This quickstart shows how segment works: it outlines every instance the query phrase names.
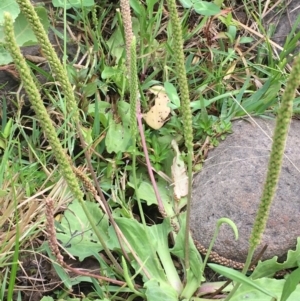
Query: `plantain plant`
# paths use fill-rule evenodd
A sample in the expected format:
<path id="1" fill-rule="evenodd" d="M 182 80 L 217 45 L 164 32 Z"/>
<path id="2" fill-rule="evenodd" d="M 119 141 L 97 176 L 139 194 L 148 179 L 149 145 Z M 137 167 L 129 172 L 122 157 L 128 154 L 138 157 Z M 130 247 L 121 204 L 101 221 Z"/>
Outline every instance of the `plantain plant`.
<path id="1" fill-rule="evenodd" d="M 87 208 L 83 200 L 83 193 L 80 188 L 79 183 L 73 171 L 69 160 L 59 140 L 54 127 L 42 100 L 34 79 L 32 76 L 29 68 L 17 45 L 14 33 L 12 16 L 6 12 L 4 25 L 6 46 L 13 59 L 31 103 L 43 130 L 54 152 L 53 152 L 62 173 L 69 187 L 75 198 L 79 200 L 83 210 L 88 218 L 97 236 L 108 256 L 115 264 L 115 266 L 118 270 L 118 273 L 122 273 L 122 269 L 110 251 L 106 246 L 106 244 L 101 235 L 91 214 Z M 19 0 L 17 1 L 32 27 L 36 35 L 38 40 L 41 44 L 45 55 L 48 59 L 49 63 L 58 79 L 65 94 L 67 101 L 67 105 L 76 125 L 79 124 L 79 111 L 76 104 L 74 94 L 71 85 L 68 80 L 65 70 L 61 64 L 32 5 L 28 0 Z M 76 129 L 80 131 L 80 127 L 78 125 Z"/>
<path id="2" fill-rule="evenodd" d="M 267 173 L 259 206 L 249 240 L 249 249 L 245 265 L 242 272 L 246 274 L 251 264 L 254 252 L 260 243 L 263 232 L 264 232 L 269 215 L 270 208 L 275 195 L 281 170 L 285 146 L 292 115 L 293 111 L 293 101 L 295 97 L 295 93 L 300 84 L 300 54 L 295 59 L 290 75 L 287 82 L 286 88 L 283 94 L 281 104 L 277 114 L 276 123 L 273 136 L 273 141 L 269 160 Z M 237 284 L 225 300 L 229 300 L 234 294 L 239 286 L 239 284 Z"/>

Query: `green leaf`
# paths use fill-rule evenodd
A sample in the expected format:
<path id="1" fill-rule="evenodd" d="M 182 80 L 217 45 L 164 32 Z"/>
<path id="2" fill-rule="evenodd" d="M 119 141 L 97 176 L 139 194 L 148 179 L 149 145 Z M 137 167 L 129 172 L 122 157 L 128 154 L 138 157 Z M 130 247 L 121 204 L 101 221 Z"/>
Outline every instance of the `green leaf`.
<path id="1" fill-rule="evenodd" d="M 130 5 L 133 10 L 136 14 L 137 16 L 141 16 L 145 15 L 144 7 L 142 6 L 140 1 L 136 0 L 130 0 Z"/>
<path id="2" fill-rule="evenodd" d="M 94 116 L 99 113 L 104 113 L 109 109 L 111 108 L 111 104 L 106 101 L 98 101 L 98 112 L 95 111 L 95 103 L 89 104 L 88 109 L 88 114 L 92 116 Z"/>
<path id="3" fill-rule="evenodd" d="M 222 266 L 215 264 L 210 263 L 208 266 L 215 271 L 220 274 L 232 280 L 245 285 L 249 286 L 253 289 L 255 289 L 263 293 L 276 299 L 276 295 L 274 295 L 274 293 L 270 291 L 265 289 L 266 286 L 262 286 L 258 284 L 253 280 L 247 277 L 243 274 L 240 272 L 224 266 Z M 254 299 L 249 299 L 252 300 Z"/>
<path id="4" fill-rule="evenodd" d="M 94 141 L 92 135 L 92 128 L 86 128 L 81 125 L 82 134 L 86 143 L 89 145 L 92 145 L 93 141 Z"/>
<path id="5" fill-rule="evenodd" d="M 128 102 L 122 101 L 118 101 L 117 108 L 118 106 L 118 114 L 121 118 L 122 121 L 124 125 L 128 126 L 130 123 L 130 104 Z"/>
<path id="6" fill-rule="evenodd" d="M 121 217 L 115 217 L 115 221 L 128 241 L 130 245 L 142 262 L 144 267 L 150 275 L 150 277 L 155 279 L 160 282 L 166 282 L 166 277 L 157 256 L 156 251 L 159 246 L 156 240 L 151 239 L 151 234 L 149 231 L 149 227 L 145 227 L 139 223 L 135 220 Z M 109 230 L 110 240 L 106 243 L 110 249 L 116 249 L 120 250 L 119 244 L 114 231 L 111 226 Z M 140 271 L 140 266 L 134 259 L 130 262 L 136 271 Z M 143 275 L 145 282 L 147 278 L 148 279 L 142 269 L 140 273 Z M 128 253 L 130 251 L 124 246 Z"/>
<path id="7" fill-rule="evenodd" d="M 169 248 L 168 241 L 168 236 L 172 229 L 169 219 L 164 219 L 163 224 L 158 224 L 148 228 L 152 236 L 153 241 L 157 242 L 158 247 L 156 251 L 159 257 L 160 261 L 164 268 L 165 274 L 167 275 L 168 281 L 173 288 L 179 293 L 182 291 L 182 284 L 178 275 L 178 273 L 174 265 Z"/>
<path id="8" fill-rule="evenodd" d="M 110 54 L 116 58 L 116 63 L 117 65 L 119 61 L 123 54 L 125 50 L 124 45 L 125 41 L 123 40 L 123 36 L 121 30 L 122 29 L 118 26 L 109 39 L 106 43 L 109 49 L 110 53 Z"/>
<path id="9" fill-rule="evenodd" d="M 104 68 L 101 74 L 101 78 L 104 79 L 108 79 L 119 75 L 120 73 L 120 69 L 116 66 L 112 67 L 108 66 L 104 66 Z"/>
<path id="10" fill-rule="evenodd" d="M 0 197 L 4 197 L 8 195 L 8 191 L 0 189 Z M 1 139 L 0 141 L 0 149 L 1 147 Z"/>
<path id="11" fill-rule="evenodd" d="M 297 288 L 297 286 L 299 290 L 300 276 L 300 269 L 299 267 L 295 270 L 288 276 L 284 285 L 280 301 L 286 301 L 290 296 Z"/>
<path id="12" fill-rule="evenodd" d="M 178 295 L 176 291 L 170 286 L 162 282 L 160 282 L 156 279 L 152 279 L 143 284 L 146 289 L 146 291 L 147 301 L 156 301 L 160 300 L 167 301 L 178 301 Z"/>
<path id="13" fill-rule="evenodd" d="M 14 21 L 19 14 L 20 13 L 20 9 L 18 5 L 15 0 L 1 0 L 0 3 L 0 25 L 3 25 L 4 19 L 4 13 L 6 12 L 10 13 L 11 16 Z"/>
<path id="14" fill-rule="evenodd" d="M 221 7 L 224 1 L 225 0 L 214 0 L 214 3 L 219 7 Z"/>
<path id="15" fill-rule="evenodd" d="M 68 207 L 64 214 L 60 224 L 57 225 L 57 238 L 68 251 L 73 255 L 79 257 L 80 262 L 86 258 L 86 257 L 94 255 L 103 249 L 96 236 L 78 200 L 74 200 Z M 92 215 L 95 223 L 101 230 L 104 240 L 108 239 L 107 233 L 108 229 L 108 220 L 107 216 L 103 214 L 97 203 L 87 202 L 86 200 L 85 204 Z"/>
<path id="16" fill-rule="evenodd" d="M 40 301 L 54 301 L 54 299 L 52 297 L 48 296 L 44 296 Z"/>
<path id="17" fill-rule="evenodd" d="M 0 45 L 0 66 L 9 64 L 9 63 L 13 62 L 13 60 L 9 52 L 7 52 L 7 51 L 4 47 Z M 2 27 L 0 27 L 0 39 L 1 41 L 1 36 L 4 37 L 4 32 L 2 31 Z"/>
<path id="18" fill-rule="evenodd" d="M 217 220 L 217 225 L 218 231 L 219 229 L 223 223 L 224 223 L 231 227 L 235 235 L 235 239 L 238 240 L 238 229 L 236 225 L 233 221 L 228 218 L 221 218 Z"/>
<path id="19" fill-rule="evenodd" d="M 147 8 L 147 10 L 153 12 L 154 5 L 157 3 L 158 3 L 159 0 L 146 0 Z"/>
<path id="20" fill-rule="evenodd" d="M 201 273 L 203 269 L 202 264 L 203 264 L 202 259 L 190 235 L 189 240 L 190 262 L 191 270 L 193 273 L 195 277 L 199 282 L 199 285 L 202 279 L 202 275 Z M 170 251 L 175 255 L 181 259 L 185 258 L 184 254 L 185 246 L 185 227 L 186 223 L 185 221 L 186 217 L 186 213 L 182 213 L 181 215 L 180 213 L 180 223 L 181 227 L 179 232 L 175 239 L 175 243 L 173 248 Z"/>
<path id="21" fill-rule="evenodd" d="M 251 276 L 252 279 L 255 279 L 263 277 L 271 277 L 277 272 L 285 269 L 289 269 L 298 266 L 297 261 L 299 260 L 300 248 L 300 236 L 297 240 L 296 250 L 289 250 L 287 254 L 287 260 L 282 263 L 278 263 L 277 261 L 278 257 L 276 256 L 271 259 L 263 261 L 263 262 L 260 261 Z"/>
<path id="22" fill-rule="evenodd" d="M 193 7 L 195 11 L 199 14 L 206 16 L 210 16 L 215 15 L 221 12 L 220 7 L 219 7 L 215 4 L 211 2 L 202 1 L 198 1 L 194 3 Z"/>
<path id="23" fill-rule="evenodd" d="M 89 7 L 93 6 L 95 4 L 94 1 L 95 0 L 52 0 L 53 6 L 56 7 L 62 7 L 62 8 L 66 7 L 66 9 L 74 8 Z"/>
<path id="24" fill-rule="evenodd" d="M 204 269 L 202 259 L 198 251 L 195 246 L 191 236 L 189 238 L 189 248 L 190 268 L 186 272 L 187 281 L 183 291 L 182 292 L 180 298 L 188 300 L 193 296 L 195 292 L 199 287 L 202 281 L 204 280 L 202 276 L 202 272 Z M 185 256 L 185 237 L 186 213 L 182 213 L 179 217 L 180 219 L 179 223 L 181 226 L 179 232 L 175 238 L 175 242 L 174 247 L 170 250 L 172 254 L 183 260 L 184 260 Z"/>
<path id="25" fill-rule="evenodd" d="M 256 301 L 265 301 L 278 300 L 282 294 L 284 286 L 286 281 L 285 280 L 281 280 L 265 278 L 261 278 L 253 281 L 253 282 L 260 287 L 264 287 L 268 289 L 274 295 L 276 299 L 272 299 L 267 295 L 258 290 L 253 289 L 253 287 L 246 285 L 241 285 L 229 301 L 239 301 L 243 300 Z M 288 301 L 296 301 L 300 300 L 300 286 L 298 285 L 293 293 L 289 297 Z"/>
<path id="26" fill-rule="evenodd" d="M 168 82 L 165 82 L 164 85 L 165 90 L 171 102 L 171 106 L 170 106 L 173 110 L 176 109 L 180 108 L 180 99 L 178 95 L 177 91 L 174 85 Z"/>
<path id="27" fill-rule="evenodd" d="M 125 66 L 123 65 L 119 66 L 115 66 L 113 67 L 107 66 L 105 66 L 101 74 L 102 79 L 108 79 L 116 84 L 119 89 L 122 89 L 124 84 L 126 84 L 126 78 L 124 75 L 124 68 L 121 68 Z"/>
<path id="28" fill-rule="evenodd" d="M 251 37 L 241 37 L 239 41 L 240 44 L 251 43 L 252 43 L 254 39 Z"/>
<path id="29" fill-rule="evenodd" d="M 233 25 L 230 25 L 228 28 L 227 36 L 229 37 L 231 43 L 233 43 L 235 41 L 237 32 L 237 27 Z"/>
<path id="30" fill-rule="evenodd" d="M 37 40 L 25 16 L 21 12 L 15 20 L 14 25 L 14 31 L 16 39 L 18 46 L 28 46 L 37 44 Z M 45 30 L 48 31 L 49 23 L 47 10 L 43 7 L 36 7 L 35 9 L 42 23 Z M 8 64 L 12 62 L 12 59 L 10 55 L 3 46 L 0 46 L 0 65 Z M 0 42 L 4 43 L 4 38 L 5 38 L 3 26 L 0 26 Z"/>
<path id="31" fill-rule="evenodd" d="M 117 153 L 126 151 L 130 145 L 131 139 L 131 133 L 129 128 L 125 124 L 124 126 L 120 123 L 116 123 L 112 118 L 109 123 L 109 127 L 107 133 L 106 140 L 105 138 L 105 143 L 107 150 L 108 154 L 113 152 Z"/>
<path id="32" fill-rule="evenodd" d="M 193 2 L 189 0 L 181 0 L 179 1 L 184 8 L 191 8 L 193 6 Z"/>
<path id="33" fill-rule="evenodd" d="M 3 133 L 2 133 L 4 138 L 6 139 L 10 136 L 11 132 L 11 131 L 13 120 L 10 118 L 8 122 L 6 124 L 4 128 Z"/>
<path id="34" fill-rule="evenodd" d="M 37 39 L 34 34 L 25 16 L 24 16 L 21 12 L 15 21 L 14 26 L 14 27 L 17 43 L 20 46 L 27 46 L 34 45 L 37 43 Z M 47 10 L 43 7 L 36 7 L 35 10 L 45 30 L 48 31 L 49 25 L 48 14 Z"/>
<path id="35" fill-rule="evenodd" d="M 157 182 L 157 187 L 164 206 L 167 216 L 172 217 L 175 213 L 173 204 L 172 191 L 168 186 L 169 184 L 165 181 L 161 179 Z M 148 206 L 155 204 L 157 205 L 157 201 L 152 184 L 148 181 L 144 181 L 139 185 L 138 190 L 139 198 L 145 201 L 146 201 Z"/>
<path id="36" fill-rule="evenodd" d="M 4 149 L 5 151 L 6 147 L 6 140 L 1 138 L 0 136 L 0 149 Z"/>
<path id="37" fill-rule="evenodd" d="M 242 105 L 244 109 L 244 110 L 240 108 L 236 112 L 236 116 L 241 116 L 245 115 L 245 111 L 249 112 L 247 113 L 257 112 L 262 105 L 263 105 L 263 101 L 262 100 L 267 93 L 271 93 L 267 91 L 272 89 L 273 82 L 274 80 L 273 78 L 269 78 L 259 90 L 258 90 L 249 97 L 245 99 L 242 100 Z M 277 101 L 275 97 L 273 101 Z"/>
<path id="38" fill-rule="evenodd" d="M 83 91 L 83 92 L 86 97 L 90 97 L 94 95 L 96 93 L 97 89 L 97 82 L 95 81 L 93 82 L 91 82 L 84 86 Z"/>

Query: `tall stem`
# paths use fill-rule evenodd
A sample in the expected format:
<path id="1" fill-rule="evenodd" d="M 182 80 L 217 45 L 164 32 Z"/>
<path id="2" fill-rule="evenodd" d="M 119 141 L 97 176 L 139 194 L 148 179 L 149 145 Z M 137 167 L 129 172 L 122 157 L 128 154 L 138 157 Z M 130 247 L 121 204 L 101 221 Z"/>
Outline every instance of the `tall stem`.
<path id="1" fill-rule="evenodd" d="M 188 84 L 187 79 L 185 65 L 185 61 L 183 49 L 183 43 L 181 26 L 176 7 L 176 3 L 175 0 L 167 0 L 168 7 L 170 15 L 170 19 L 172 27 L 173 40 L 174 48 L 174 53 L 176 64 L 175 66 L 178 78 L 178 82 L 181 96 L 181 111 L 182 115 L 183 129 L 187 151 L 188 177 L 189 177 L 188 184 L 187 206 L 186 210 L 185 241 L 185 268 L 188 270 L 190 266 L 189 259 L 189 247 L 190 225 L 191 203 L 192 181 L 192 171 L 193 149 L 193 140 L 192 117 L 192 113 L 190 108 L 190 104 Z"/>

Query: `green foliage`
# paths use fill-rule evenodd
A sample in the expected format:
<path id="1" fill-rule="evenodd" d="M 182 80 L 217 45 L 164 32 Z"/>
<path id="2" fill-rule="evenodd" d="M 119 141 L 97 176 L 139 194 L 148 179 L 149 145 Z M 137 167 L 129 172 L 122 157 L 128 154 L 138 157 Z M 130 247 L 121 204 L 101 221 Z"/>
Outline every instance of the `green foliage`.
<path id="1" fill-rule="evenodd" d="M 266 278 L 262 278 L 254 280 L 251 279 L 239 272 L 222 266 L 218 266 L 214 264 L 208 264 L 213 270 L 237 282 L 242 284 L 235 293 L 230 300 L 237 301 L 247 298 L 254 300 L 269 301 L 271 296 L 275 300 L 285 300 L 280 296 L 288 296 L 282 291 L 285 287 L 286 280 L 281 280 Z M 298 285 L 296 290 L 291 293 L 289 300 L 298 300 L 300 296 L 300 286 Z"/>
<path id="2" fill-rule="evenodd" d="M 19 221 L 19 217 L 18 215 L 19 213 L 17 209 L 17 204 L 16 200 L 14 200 L 15 210 L 15 214 L 17 225 L 16 224 L 17 229 L 16 230 L 15 245 L 14 250 L 12 267 L 11 267 L 9 283 L 7 295 L 7 300 L 13 300 L 13 296 L 14 290 L 16 284 L 16 280 L 18 268 L 19 264 L 18 264 L 20 248 L 20 231 L 18 221 Z"/>
<path id="3" fill-rule="evenodd" d="M 300 291 L 299 287 L 300 275 L 300 269 L 299 267 L 293 271 L 287 278 L 284 284 L 284 286 L 282 290 L 282 293 L 280 301 L 286 301 L 293 293 L 293 298 L 295 298 L 295 293 L 293 292 L 297 292 Z"/>
<path id="4" fill-rule="evenodd" d="M 234 45 L 235 42 L 236 44 L 238 28 L 238 24 L 234 19 L 232 15 L 232 13 L 229 13 L 224 16 L 220 15 L 218 18 L 227 28 L 227 32 L 219 32 L 218 35 L 219 38 L 229 39 L 230 43 L 230 45 Z M 241 44 L 250 43 L 254 41 L 255 40 L 251 37 L 245 37 L 241 36 L 243 37 L 239 37 L 238 42 Z"/>
<path id="5" fill-rule="evenodd" d="M 298 238 L 295 250 L 289 250 L 287 254 L 287 257 L 285 261 L 281 263 L 277 262 L 278 258 L 276 256 L 270 259 L 266 260 L 262 262 L 260 261 L 251 276 L 254 279 L 256 279 L 264 277 L 272 277 L 276 272 L 297 267 L 299 258 L 300 248 L 300 238 Z"/>
<path id="6" fill-rule="evenodd" d="M 3 129 L 4 130 L 0 131 L 0 149 L 5 149 L 7 145 L 7 141 L 10 136 L 11 133 L 13 120 L 11 119 L 9 119 L 7 123 L 3 126 L 2 125 Z M 3 122 L 5 120 L 4 118 Z"/>
<path id="7" fill-rule="evenodd" d="M 131 145 L 133 138 L 130 132 L 130 115 L 129 117 L 130 106 L 127 102 L 119 101 L 117 105 L 118 113 L 122 121 L 115 121 L 110 113 L 108 116 L 108 124 L 107 122 L 108 129 L 105 141 L 106 149 L 108 153 L 112 153 L 112 152 L 116 153 L 128 151 L 128 150 Z"/>
<path id="8" fill-rule="evenodd" d="M 97 239 L 96 235 L 91 227 L 90 223 L 85 214 L 81 209 L 80 203 L 75 199 L 68 207 L 68 209 L 63 216 L 61 221 L 58 225 L 59 232 L 57 234 L 57 239 L 59 239 L 65 248 L 73 255 L 78 257 L 80 261 L 81 261 L 88 257 L 100 252 L 103 248 Z M 108 229 L 108 220 L 107 215 L 105 215 L 99 210 L 99 206 L 95 203 L 90 202 L 86 202 L 87 209 L 88 209 L 97 225 L 97 226 L 102 232 L 105 240 L 108 237 L 104 236 Z"/>
<path id="9" fill-rule="evenodd" d="M 63 0 L 52 0 L 53 6 L 55 7 L 59 7 L 68 9 L 73 8 L 90 7 L 94 5 L 94 0 L 67 0 L 69 1 Z"/>
<path id="10" fill-rule="evenodd" d="M 224 266 L 220 266 L 212 263 L 207 265 L 220 274 L 236 282 L 237 283 L 241 283 L 251 288 L 252 290 L 255 289 L 255 293 L 256 295 L 257 291 L 261 292 L 269 297 L 277 298 L 276 297 L 270 290 L 270 288 L 265 290 L 265 286 L 262 286 L 258 284 L 253 280 L 247 277 L 242 273 L 240 272 Z M 236 291 L 236 295 L 240 297 L 238 293 Z"/>
<path id="11" fill-rule="evenodd" d="M 15 16 L 14 21 L 14 30 L 18 46 L 29 46 L 37 44 L 37 39 L 32 30 L 25 16 L 21 13 L 19 13 L 19 8 L 17 4 L 8 6 L 15 9 L 12 10 Z M 0 66 L 8 64 L 12 62 L 12 59 L 8 51 L 6 50 L 4 42 L 4 29 L 0 21 Z M 35 9 L 46 31 L 47 31 L 49 27 L 49 23 L 47 10 L 43 7 L 36 7 Z M 5 9 L 1 10 L 0 7 L 0 17 L 3 17 L 3 13 L 9 10 Z M 14 0 L 10 2 L 15 2 Z M 3 3 L 1 2 L 0 6 Z"/>
<path id="12" fill-rule="evenodd" d="M 4 21 L 4 13 L 7 12 L 11 14 L 13 20 L 15 20 L 19 14 L 20 12 L 20 10 L 18 4 L 13 0 L 2 0 L 0 4 L 0 25 L 3 25 Z M 2 37 L 3 39 L 3 36 Z"/>
<path id="13" fill-rule="evenodd" d="M 146 282 L 145 281 L 144 287 L 145 285 L 146 290 L 145 294 L 147 298 L 147 300 L 152 301 L 160 300 L 173 301 L 177 301 L 178 299 L 178 295 L 175 290 L 171 287 L 165 284 L 160 282 L 154 278 Z"/>
<path id="14" fill-rule="evenodd" d="M 150 153 L 149 156 L 154 167 L 156 171 L 162 170 L 162 163 L 163 165 L 165 159 L 167 159 L 170 154 L 170 152 L 169 143 L 162 143 L 159 139 L 157 135 L 154 134 L 146 139 L 149 144 Z"/>
<path id="15" fill-rule="evenodd" d="M 110 119 L 108 127 L 108 130 L 107 135 L 105 140 L 107 152 L 110 153 L 115 152 L 115 153 L 127 151 L 130 144 L 130 142 L 132 138 L 131 134 L 129 130 L 129 124 L 125 125 L 120 124 L 122 123 L 117 123 L 112 119 Z"/>
<path id="16" fill-rule="evenodd" d="M 196 13 L 206 16 L 210 16 L 218 14 L 220 11 L 220 7 L 214 3 L 205 1 L 197 0 L 191 1 L 193 0 L 180 0 L 180 2 L 184 8 L 190 8 L 194 9 Z"/>
<path id="17" fill-rule="evenodd" d="M 299 267 L 284 280 L 279 280 L 267 278 L 268 276 L 272 276 L 277 271 L 287 268 L 294 267 L 298 260 L 299 249 L 300 245 L 300 241 L 299 238 L 296 251 L 289 251 L 287 259 L 284 263 L 277 263 L 277 257 L 259 263 L 257 267 L 250 277 L 247 277 L 241 273 L 225 267 L 212 264 L 208 264 L 213 270 L 237 282 L 242 284 L 231 298 L 230 300 L 240 300 L 245 298 L 245 297 L 257 300 L 270 300 L 270 296 L 280 301 L 287 300 L 297 300 L 300 295 L 299 276 Z"/>

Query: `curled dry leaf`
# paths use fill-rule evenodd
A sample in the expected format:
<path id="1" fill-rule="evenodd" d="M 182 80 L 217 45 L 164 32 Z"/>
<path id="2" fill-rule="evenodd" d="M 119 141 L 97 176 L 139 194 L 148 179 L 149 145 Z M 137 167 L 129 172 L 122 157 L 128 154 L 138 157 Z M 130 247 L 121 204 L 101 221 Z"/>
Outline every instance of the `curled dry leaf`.
<path id="1" fill-rule="evenodd" d="M 24 55 L 25 58 L 30 61 L 34 63 L 42 63 L 46 61 L 46 58 L 38 56 L 28 55 Z"/>
<path id="2" fill-rule="evenodd" d="M 175 140 L 172 140 L 172 146 L 176 153 L 176 155 L 173 160 L 173 163 L 171 167 L 171 171 L 173 180 L 173 185 L 174 197 L 176 200 L 180 200 L 180 199 L 188 194 L 188 178 L 186 168 L 183 160 L 182 160 L 180 152 L 177 144 Z"/>
<path id="3" fill-rule="evenodd" d="M 154 86 L 150 89 L 149 89 L 151 93 L 156 94 L 155 103 L 155 105 L 145 114 L 143 114 L 143 117 L 147 124 L 154 129 L 160 129 L 163 125 L 170 113 L 170 107 L 168 107 L 169 99 L 163 87 L 159 86 Z"/>

